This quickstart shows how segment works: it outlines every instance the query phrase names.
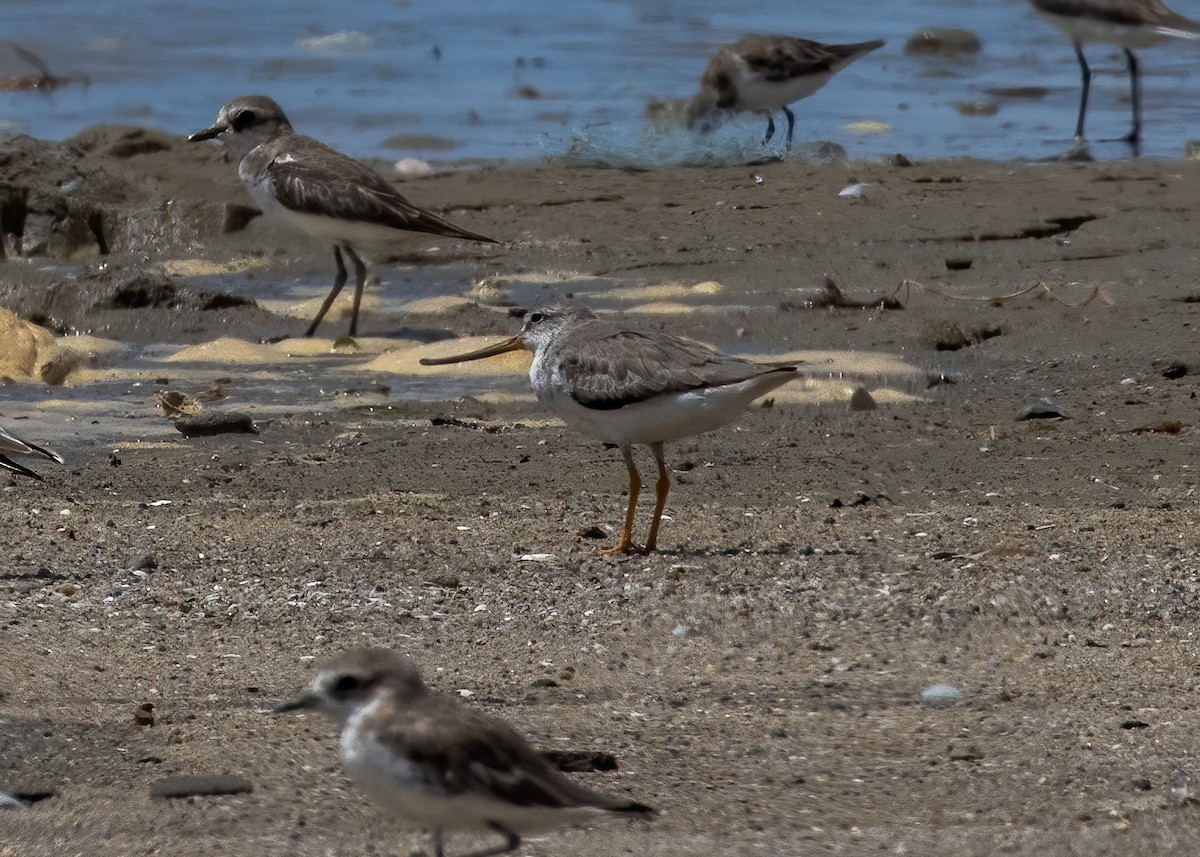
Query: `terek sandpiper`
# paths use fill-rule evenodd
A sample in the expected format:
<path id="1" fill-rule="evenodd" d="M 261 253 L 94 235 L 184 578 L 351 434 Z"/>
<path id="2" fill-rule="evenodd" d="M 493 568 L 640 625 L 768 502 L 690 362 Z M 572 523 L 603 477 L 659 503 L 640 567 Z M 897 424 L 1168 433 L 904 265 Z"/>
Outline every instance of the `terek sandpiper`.
<path id="1" fill-rule="evenodd" d="M 711 431 L 734 420 L 752 401 L 800 375 L 796 363 L 759 363 L 722 354 L 702 344 L 663 332 L 634 329 L 621 319 L 597 316 L 586 309 L 551 307 L 527 313 L 521 334 L 481 350 L 451 357 L 421 359 L 423 365 L 440 365 L 480 359 L 519 349 L 531 350 L 535 356 L 528 375 L 538 400 L 571 426 L 619 447 L 629 474 L 629 498 L 624 524 L 617 543 L 607 553 L 636 553 L 657 551 L 657 536 L 671 484 L 662 446 L 664 442 Z M 657 463 L 656 504 L 645 547 L 637 546 L 632 539 L 635 511 L 642 483 L 631 453 L 634 444 L 649 445 Z"/>

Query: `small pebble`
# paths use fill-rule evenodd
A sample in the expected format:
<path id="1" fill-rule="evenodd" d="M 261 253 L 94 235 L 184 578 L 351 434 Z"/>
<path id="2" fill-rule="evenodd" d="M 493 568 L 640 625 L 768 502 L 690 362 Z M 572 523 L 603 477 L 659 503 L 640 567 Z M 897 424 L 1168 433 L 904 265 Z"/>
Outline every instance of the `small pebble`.
<path id="1" fill-rule="evenodd" d="M 842 198 L 862 198 L 864 194 L 864 189 L 871 185 L 868 183 L 855 183 L 844 188 L 839 192 L 838 196 Z"/>
<path id="2" fill-rule="evenodd" d="M 135 708 L 133 715 L 134 724 L 140 727 L 153 727 L 155 724 L 154 703 L 146 702 Z"/>
<path id="3" fill-rule="evenodd" d="M 428 162 L 414 158 L 404 158 L 397 161 L 393 166 L 394 171 L 399 175 L 412 177 L 427 175 L 433 173 L 433 168 Z"/>
<path id="4" fill-rule="evenodd" d="M 209 436 L 227 433 L 258 433 L 252 419 L 248 414 L 232 411 L 220 413 L 209 412 L 193 417 L 181 417 L 174 422 L 175 428 L 186 437 Z"/>
<path id="5" fill-rule="evenodd" d="M 618 770 L 618 764 L 616 758 L 611 754 L 601 751 L 549 750 L 541 754 L 563 771 L 572 773 L 605 772 Z"/>
<path id="6" fill-rule="evenodd" d="M 8 808 L 22 808 L 55 796 L 58 791 L 52 787 L 41 785 L 27 785 L 15 787 L 0 788 L 0 795 L 15 801 L 20 806 Z M 4 804 L 0 803 L 0 808 L 4 808 Z M 5 853 L 0 849 L 0 854 Z"/>
<path id="7" fill-rule="evenodd" d="M 1020 421 L 1039 419 L 1065 419 L 1069 418 L 1063 409 L 1050 398 L 1043 398 L 1022 408 L 1016 419 Z"/>
<path id="8" fill-rule="evenodd" d="M 918 31 L 908 39 L 905 45 L 905 53 L 911 55 L 915 54 L 934 55 L 950 58 L 959 58 L 980 53 L 982 46 L 980 39 L 973 33 L 965 29 L 932 27 Z"/>
<path id="9" fill-rule="evenodd" d="M 849 402 L 849 407 L 851 411 L 869 411 L 876 410 L 878 406 L 875 400 L 865 388 L 860 387 L 854 390 Z"/>
<path id="10" fill-rule="evenodd" d="M 949 684 L 940 683 L 928 687 L 921 692 L 922 698 L 927 700 L 940 701 L 959 699 L 962 695 L 960 690 Z"/>
<path id="11" fill-rule="evenodd" d="M 151 796 L 163 798 L 181 798 L 195 796 L 231 795 L 251 792 L 253 787 L 250 781 L 241 777 L 225 774 L 201 774 L 166 777 L 151 784 Z"/>
<path id="12" fill-rule="evenodd" d="M 996 102 L 988 101 L 974 101 L 970 102 L 955 102 L 955 108 L 960 115 L 967 116 L 995 116 L 999 111 L 999 106 Z"/>

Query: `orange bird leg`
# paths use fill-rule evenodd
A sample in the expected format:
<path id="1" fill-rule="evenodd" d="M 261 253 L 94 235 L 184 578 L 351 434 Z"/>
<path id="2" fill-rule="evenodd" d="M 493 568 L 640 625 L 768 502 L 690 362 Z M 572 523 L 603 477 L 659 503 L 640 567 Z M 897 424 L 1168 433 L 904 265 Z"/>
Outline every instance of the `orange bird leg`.
<path id="1" fill-rule="evenodd" d="M 663 444 L 661 442 L 649 444 L 653 453 L 658 467 L 658 479 L 656 483 L 656 504 L 645 548 L 646 552 L 653 552 L 657 550 L 656 544 L 658 532 L 670 488 L 669 472 L 664 457 Z"/>
<path id="2" fill-rule="evenodd" d="M 641 484 L 640 475 L 633 460 L 631 447 L 622 445 L 621 450 L 629 475 L 629 498 L 625 522 L 617 544 L 603 551 L 604 554 L 634 553 L 639 552 L 640 548 L 632 543 L 632 535 L 636 506 L 640 494 Z"/>

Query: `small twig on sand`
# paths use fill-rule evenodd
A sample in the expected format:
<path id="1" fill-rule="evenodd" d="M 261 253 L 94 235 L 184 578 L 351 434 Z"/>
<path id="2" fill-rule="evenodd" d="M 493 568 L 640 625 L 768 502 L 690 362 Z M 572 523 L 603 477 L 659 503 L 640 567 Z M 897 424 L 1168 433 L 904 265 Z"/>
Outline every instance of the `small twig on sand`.
<path id="1" fill-rule="evenodd" d="M 950 294 L 934 287 L 928 286 L 910 278 L 905 278 L 892 295 L 894 297 L 904 290 L 907 300 L 911 300 L 911 291 L 914 289 L 950 300 L 998 304 L 1019 297 L 1034 293 L 1036 298 L 1048 298 L 1069 307 L 1083 307 L 1097 299 L 1110 306 L 1115 304 L 1115 300 L 1101 285 L 1093 285 L 1091 293 L 1085 300 L 1075 303 L 1065 301 L 1055 295 L 1053 286 L 1041 280 L 1029 286 L 1005 295 L 975 297 Z"/>
<path id="2" fill-rule="evenodd" d="M 901 310 L 905 308 L 894 295 L 878 297 L 868 300 L 857 300 L 847 297 L 833 279 L 826 273 L 823 291 L 816 296 L 798 305 L 788 302 L 780 305 L 780 310 L 837 308 L 842 309 L 876 309 Z"/>
<path id="3" fill-rule="evenodd" d="M 1143 434 L 1146 433 L 1179 434 L 1184 428 L 1184 424 L 1179 420 L 1166 420 L 1159 423 L 1140 426 L 1122 431 L 1121 433 Z"/>

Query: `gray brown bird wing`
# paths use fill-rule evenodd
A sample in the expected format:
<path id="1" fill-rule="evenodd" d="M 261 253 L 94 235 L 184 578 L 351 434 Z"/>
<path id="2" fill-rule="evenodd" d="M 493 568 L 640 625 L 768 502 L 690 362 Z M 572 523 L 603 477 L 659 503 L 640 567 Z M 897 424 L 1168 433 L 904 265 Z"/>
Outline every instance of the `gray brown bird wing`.
<path id="1" fill-rule="evenodd" d="M 795 370 L 791 363 L 780 366 L 757 363 L 721 354 L 704 345 L 665 333 L 628 330 L 605 320 L 582 327 L 562 342 L 560 365 L 566 379 L 571 383 L 575 400 L 583 406 L 598 409 L 615 409 L 660 395 L 739 383 L 770 372 Z M 584 337 L 586 341 L 570 342 L 576 337 Z"/>
<path id="2" fill-rule="evenodd" d="M 0 469 L 11 471 L 34 479 L 38 481 L 44 481 L 39 474 L 4 455 L 0 454 Z"/>
<path id="3" fill-rule="evenodd" d="M 781 82 L 804 76 L 835 71 L 854 58 L 883 45 L 883 40 L 843 45 L 827 45 L 806 39 L 785 37 L 750 35 L 722 50 L 734 55 L 740 55 L 747 67 L 768 81 Z"/>
<path id="4" fill-rule="evenodd" d="M 1066 17 L 1100 21 L 1108 23 L 1133 26 L 1168 27 L 1186 30 L 1197 28 L 1197 23 L 1175 12 L 1158 0 L 1032 0 L 1033 5 L 1040 11 Z"/>
<path id="5" fill-rule="evenodd" d="M 648 812 L 650 808 L 628 801 L 610 798 L 571 781 L 505 724 L 460 708 L 451 701 L 432 699 L 419 710 L 408 710 L 402 718 L 394 719 L 380 734 L 380 743 L 409 764 L 402 771 L 408 776 L 414 768 L 421 771 L 429 786 L 450 795 L 494 796 L 496 800 L 523 807 L 565 808 L 590 806 L 617 811 Z"/>
<path id="6" fill-rule="evenodd" d="M 41 447 L 23 440 L 0 428 L 0 467 L 37 479 L 41 478 L 34 472 L 12 460 L 9 456 L 17 455 L 47 459 L 62 464 L 64 459 L 57 452 L 45 447 Z"/>
<path id="7" fill-rule="evenodd" d="M 497 244 L 494 239 L 466 230 L 409 202 L 390 184 L 367 166 L 313 139 L 289 135 L 283 139 L 265 169 L 279 201 L 285 207 L 300 212 L 382 224 L 395 228 Z"/>

